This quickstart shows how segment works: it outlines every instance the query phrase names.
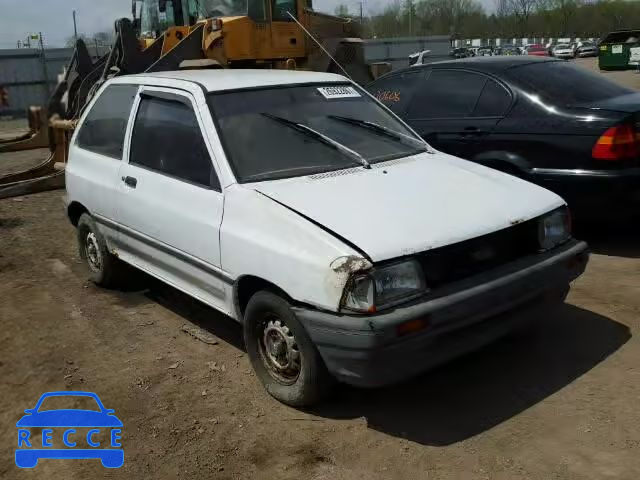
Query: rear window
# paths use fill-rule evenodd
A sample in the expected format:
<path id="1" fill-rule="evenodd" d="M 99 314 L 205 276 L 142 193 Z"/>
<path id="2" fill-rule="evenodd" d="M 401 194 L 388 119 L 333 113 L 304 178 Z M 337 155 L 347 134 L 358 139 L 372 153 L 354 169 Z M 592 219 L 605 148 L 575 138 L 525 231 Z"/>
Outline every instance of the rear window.
<path id="1" fill-rule="evenodd" d="M 506 74 L 519 84 L 524 87 L 526 91 L 539 94 L 546 98 L 565 105 L 576 105 L 611 98 L 636 92 L 633 89 L 619 85 L 600 74 L 586 70 L 571 63 L 559 61 L 534 63 L 509 69 Z"/>

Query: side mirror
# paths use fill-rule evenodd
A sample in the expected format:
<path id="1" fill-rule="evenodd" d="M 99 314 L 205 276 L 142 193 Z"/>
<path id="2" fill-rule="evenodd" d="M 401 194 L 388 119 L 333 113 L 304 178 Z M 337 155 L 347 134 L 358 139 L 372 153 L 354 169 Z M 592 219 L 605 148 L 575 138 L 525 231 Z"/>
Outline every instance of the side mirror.
<path id="1" fill-rule="evenodd" d="M 28 414 L 32 414 L 34 411 L 34 409 L 27 409 L 23 411 Z"/>
<path id="2" fill-rule="evenodd" d="M 115 410 L 113 409 L 105 409 L 105 413 L 109 415 L 113 414 L 114 412 L 115 414 Z"/>

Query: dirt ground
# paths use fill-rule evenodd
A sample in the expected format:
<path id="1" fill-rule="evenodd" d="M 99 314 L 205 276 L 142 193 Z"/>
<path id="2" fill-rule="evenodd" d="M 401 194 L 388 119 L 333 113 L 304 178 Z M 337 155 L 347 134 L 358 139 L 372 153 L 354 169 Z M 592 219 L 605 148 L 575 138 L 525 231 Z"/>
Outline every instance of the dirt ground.
<path id="1" fill-rule="evenodd" d="M 640 470 L 640 227 L 598 224 L 578 234 L 588 239 L 594 252 L 586 274 L 576 282 L 566 305 L 527 332 L 512 336 L 400 386 L 371 391 L 342 387 L 332 401 L 306 412 L 284 406 L 269 397 L 256 380 L 242 347 L 240 328 L 231 320 L 169 288 L 142 276 L 123 291 L 106 291 L 89 284 L 77 252 L 74 230 L 65 218 L 59 191 L 0 201 L 0 479 L 44 478 L 51 479 L 118 478 L 310 479 L 483 479 L 526 480 L 639 479 Z M 32 408 L 42 393 L 59 390 L 95 391 L 123 422 L 122 441 L 126 461 L 120 470 L 105 470 L 98 460 L 41 460 L 34 470 L 19 470 L 14 463 L 17 434 L 16 422 L 27 408 Z M 220 339 L 217 345 L 206 344 L 180 330 L 184 324 L 201 326 Z M 13 155 L 0 155 L 0 168 L 3 172 L 8 162 L 20 163 Z M 37 153 L 23 161 L 37 162 Z"/>

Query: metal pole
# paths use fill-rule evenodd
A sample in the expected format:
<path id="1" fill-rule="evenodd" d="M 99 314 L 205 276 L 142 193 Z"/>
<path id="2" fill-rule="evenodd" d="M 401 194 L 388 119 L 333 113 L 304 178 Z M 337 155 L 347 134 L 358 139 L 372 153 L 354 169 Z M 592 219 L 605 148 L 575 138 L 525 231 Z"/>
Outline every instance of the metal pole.
<path id="1" fill-rule="evenodd" d="M 44 78 L 44 83 L 47 100 L 50 96 L 49 79 L 45 51 L 44 45 L 43 36 L 42 32 L 39 32 L 40 45 L 41 51 L 41 56 L 42 66 Z"/>
<path id="2" fill-rule="evenodd" d="M 77 43 L 78 36 L 77 29 L 77 15 L 76 10 L 73 10 L 73 16 L 74 34 L 74 38 Z"/>

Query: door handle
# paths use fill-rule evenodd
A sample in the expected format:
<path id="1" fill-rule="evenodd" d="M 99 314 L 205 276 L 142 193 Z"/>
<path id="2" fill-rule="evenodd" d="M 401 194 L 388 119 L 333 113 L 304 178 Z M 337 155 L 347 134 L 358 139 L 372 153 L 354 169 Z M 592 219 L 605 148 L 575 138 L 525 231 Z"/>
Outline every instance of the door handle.
<path id="1" fill-rule="evenodd" d="M 486 132 L 479 129 L 480 128 L 469 126 L 471 127 L 465 127 L 463 132 L 462 133 L 463 136 L 480 135 L 482 135 L 486 133 Z"/>
<path id="2" fill-rule="evenodd" d="M 123 182 L 127 185 L 132 188 L 136 188 L 137 184 L 137 179 L 133 177 L 127 176 L 123 176 L 122 179 Z"/>

